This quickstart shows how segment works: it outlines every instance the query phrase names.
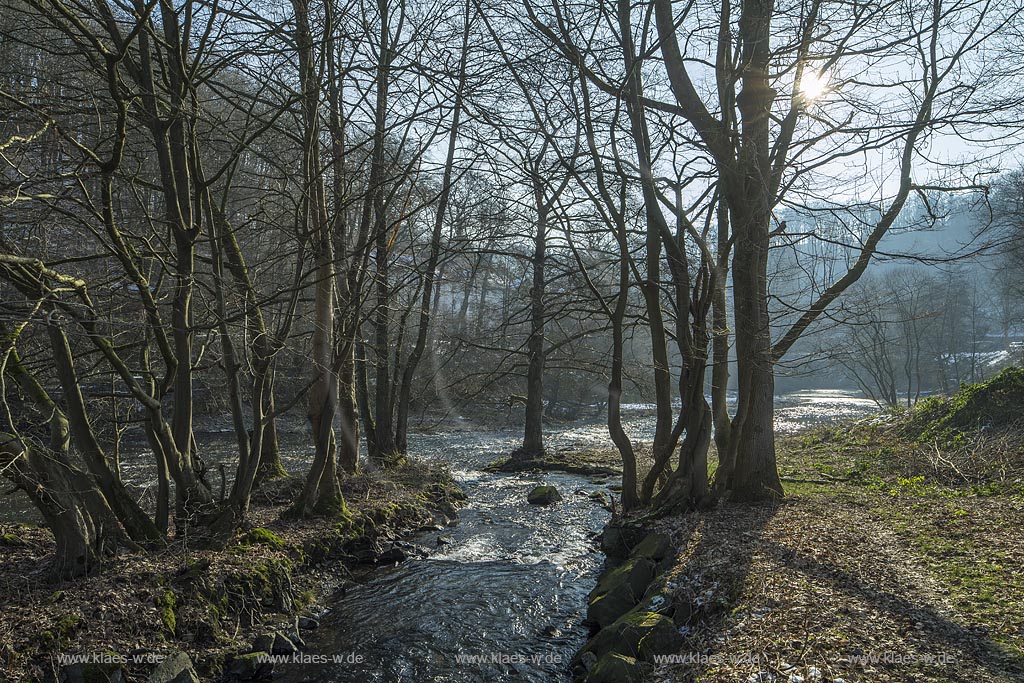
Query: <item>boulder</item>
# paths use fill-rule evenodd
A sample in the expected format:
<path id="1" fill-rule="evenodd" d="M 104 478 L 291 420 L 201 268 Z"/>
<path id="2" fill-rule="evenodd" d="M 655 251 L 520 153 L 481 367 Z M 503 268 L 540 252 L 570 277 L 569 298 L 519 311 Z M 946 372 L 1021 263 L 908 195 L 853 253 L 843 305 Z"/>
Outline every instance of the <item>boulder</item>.
<path id="1" fill-rule="evenodd" d="M 673 549 L 673 545 L 671 539 L 666 535 L 661 533 L 653 532 L 644 537 L 631 551 L 631 556 L 636 557 L 644 557 L 658 563 L 663 560 L 671 554 Z"/>
<path id="2" fill-rule="evenodd" d="M 643 597 L 648 586 L 655 577 L 655 564 L 649 559 L 641 557 L 629 559 L 603 577 L 590 595 L 588 610 L 587 621 L 602 627 L 609 625 L 638 604 Z"/>
<path id="3" fill-rule="evenodd" d="M 94 662 L 90 663 L 75 663 L 61 668 L 58 679 L 59 683 L 124 683 L 125 679 L 124 673 L 119 664 Z"/>
<path id="4" fill-rule="evenodd" d="M 273 643 L 270 650 L 273 655 L 289 655 L 298 651 L 299 649 L 292 639 L 281 632 L 275 633 Z"/>
<path id="5" fill-rule="evenodd" d="M 647 534 L 644 529 L 636 526 L 613 523 L 608 523 L 601 535 L 601 549 L 608 557 L 616 560 L 628 557 L 634 547 L 644 539 Z"/>
<path id="6" fill-rule="evenodd" d="M 403 562 L 408 558 L 408 553 L 403 549 L 393 544 L 391 547 L 381 552 L 376 559 L 376 563 L 382 565 L 395 564 Z"/>
<path id="7" fill-rule="evenodd" d="M 272 648 L 276 634 L 272 632 L 258 635 L 253 641 L 250 652 L 270 652 Z"/>
<path id="8" fill-rule="evenodd" d="M 584 646 L 580 656 L 590 651 L 600 659 L 611 653 L 618 654 L 645 661 L 652 661 L 655 655 L 675 653 L 682 647 L 684 640 L 671 618 L 656 613 L 644 611 L 638 608 L 624 615 L 619 619 L 602 630 Z"/>
<path id="9" fill-rule="evenodd" d="M 194 669 L 192 661 L 188 655 L 179 651 L 171 654 L 159 663 L 147 679 L 147 683 L 199 683 L 200 680 Z"/>
<path id="10" fill-rule="evenodd" d="M 269 678 L 273 672 L 273 662 L 266 659 L 270 656 L 268 652 L 253 652 L 255 653 L 241 654 L 236 656 L 228 667 L 227 672 L 229 680 L 249 681 Z"/>
<path id="11" fill-rule="evenodd" d="M 585 679 L 585 683 L 638 683 L 643 679 L 636 659 L 627 656 L 614 653 L 610 653 L 598 659 L 589 672 Z"/>
<path id="12" fill-rule="evenodd" d="M 542 485 L 534 488 L 528 495 L 528 503 L 532 505 L 548 505 L 562 500 L 561 496 L 554 486 L 546 485 Z"/>

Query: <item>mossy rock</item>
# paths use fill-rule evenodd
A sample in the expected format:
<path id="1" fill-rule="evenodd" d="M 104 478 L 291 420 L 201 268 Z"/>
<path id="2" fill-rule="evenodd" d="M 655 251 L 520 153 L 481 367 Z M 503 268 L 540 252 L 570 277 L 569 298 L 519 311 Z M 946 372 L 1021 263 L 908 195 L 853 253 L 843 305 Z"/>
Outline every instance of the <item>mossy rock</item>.
<path id="1" fill-rule="evenodd" d="M 637 608 L 628 612 L 611 624 L 599 631 L 584 647 L 580 652 L 580 656 L 590 651 L 600 659 L 608 654 L 618 654 L 646 661 L 652 661 L 654 656 L 676 652 L 683 645 L 683 639 L 672 619 L 664 615 Z"/>
<path id="2" fill-rule="evenodd" d="M 166 589 L 156 599 L 156 605 L 160 612 L 160 619 L 166 633 L 169 637 L 174 637 L 177 632 L 177 618 L 175 610 L 177 606 L 177 596 L 172 590 Z"/>
<path id="3" fill-rule="evenodd" d="M 605 492 L 601 490 L 595 490 L 590 492 L 588 496 L 589 499 L 596 502 L 603 507 L 610 510 L 612 509 L 611 500 Z"/>
<path id="4" fill-rule="evenodd" d="M 158 664 L 147 680 L 147 683 L 199 683 L 199 679 L 195 671 L 190 657 L 184 653 L 179 651 L 173 653 Z"/>
<path id="5" fill-rule="evenodd" d="M 111 651 L 105 651 L 97 656 L 95 661 L 84 663 L 76 663 L 62 667 L 57 680 L 61 683 L 122 683 L 127 680 L 121 663 L 122 659 L 118 653 Z"/>
<path id="6" fill-rule="evenodd" d="M 226 596 L 228 605 L 234 613 L 245 614 L 259 608 L 268 609 L 281 613 L 291 613 L 294 607 L 294 592 L 291 576 L 291 562 L 284 559 L 270 559 L 256 563 L 244 571 L 226 576 L 223 581 L 223 591 Z"/>
<path id="7" fill-rule="evenodd" d="M 655 563 L 647 557 L 630 557 L 630 558 L 602 576 L 592 594 L 596 596 L 608 592 L 618 585 L 623 583 L 627 585 L 637 601 L 639 601 L 654 578 Z"/>
<path id="8" fill-rule="evenodd" d="M 669 556 L 673 549 L 673 545 L 671 539 L 667 535 L 657 532 L 653 532 L 644 537 L 644 539 L 631 550 L 631 557 L 643 557 L 651 560 L 657 563 Z"/>
<path id="9" fill-rule="evenodd" d="M 587 620 L 602 627 L 612 623 L 635 606 L 642 598 L 655 575 L 655 563 L 644 557 L 635 557 L 629 559 L 618 567 L 604 575 L 590 595 Z"/>
<path id="10" fill-rule="evenodd" d="M 274 666 L 272 661 L 267 658 L 271 657 L 268 652 L 262 651 L 236 655 L 227 668 L 227 680 L 247 681 L 267 679 L 272 675 Z"/>
<path id="11" fill-rule="evenodd" d="M 639 683 L 642 679 L 641 671 L 636 659 L 628 656 L 615 653 L 610 653 L 598 659 L 585 679 L 585 683 Z"/>
<path id="12" fill-rule="evenodd" d="M 239 546 L 254 546 L 258 545 L 268 547 L 275 550 L 286 550 L 289 546 L 280 537 L 271 531 L 263 527 L 256 527 L 245 533 L 239 541 Z"/>
<path id="13" fill-rule="evenodd" d="M 677 653 L 684 644 L 684 639 L 672 619 L 664 615 L 647 612 L 646 615 L 655 615 L 646 619 L 649 629 L 640 641 L 638 651 L 640 661 L 654 661 L 655 656 Z"/>
<path id="14" fill-rule="evenodd" d="M 605 555 L 613 559 L 623 559 L 629 556 L 633 548 L 637 546 L 648 534 L 646 530 L 638 526 L 618 523 L 613 521 L 606 526 L 601 536 L 601 548 Z"/>
<path id="15" fill-rule="evenodd" d="M 52 627 L 44 630 L 39 633 L 40 642 L 43 648 L 50 649 L 56 649 L 61 647 L 82 625 L 82 615 L 76 612 L 66 614 L 59 619 Z"/>
<path id="16" fill-rule="evenodd" d="M 540 485 L 531 490 L 527 498 L 528 503 L 532 505 L 549 505 L 562 500 L 562 498 L 558 491 L 554 486 L 546 485 Z"/>

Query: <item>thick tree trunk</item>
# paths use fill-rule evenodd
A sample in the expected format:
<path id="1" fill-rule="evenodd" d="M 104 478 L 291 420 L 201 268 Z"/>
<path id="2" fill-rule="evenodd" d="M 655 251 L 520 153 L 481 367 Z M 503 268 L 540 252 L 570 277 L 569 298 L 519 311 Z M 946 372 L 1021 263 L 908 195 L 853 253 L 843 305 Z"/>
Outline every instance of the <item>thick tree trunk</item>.
<path id="1" fill-rule="evenodd" d="M 355 353 L 355 344 L 349 343 L 344 351 L 345 355 L 342 359 L 339 378 L 340 388 L 339 403 L 340 431 L 338 461 L 341 471 L 351 474 L 358 472 L 359 462 L 359 446 L 360 442 L 359 427 L 359 411 L 357 407 Z"/>
<path id="2" fill-rule="evenodd" d="M 313 242 L 317 266 L 314 299 L 314 322 L 312 357 L 315 381 L 309 395 L 308 414 L 315 446 L 314 458 L 302 490 L 292 509 L 299 516 L 309 516 L 315 512 L 329 515 L 341 513 L 344 508 L 337 477 L 334 426 L 338 403 L 338 380 L 334 366 L 334 298 L 335 276 L 334 241 L 327 215 L 325 190 L 320 168 L 319 87 L 313 38 L 310 28 L 308 3 L 304 0 L 291 0 L 296 19 L 295 40 L 299 61 L 303 119 L 303 185 L 305 192 L 304 218 Z"/>
<path id="3" fill-rule="evenodd" d="M 774 372 L 766 286 L 768 231 L 768 215 L 764 213 L 760 216 L 745 217 L 742 227 L 736 224 L 737 238 L 734 246 L 733 277 L 739 403 L 732 430 L 724 482 L 730 498 L 736 500 L 761 500 L 783 496 L 776 464 L 774 429 Z"/>
<path id="4" fill-rule="evenodd" d="M 374 136 L 369 189 L 374 222 L 375 268 L 374 279 L 376 300 L 373 318 L 375 366 L 373 447 L 371 457 L 382 465 L 397 452 L 393 430 L 394 406 L 392 401 L 390 320 L 391 292 L 389 278 L 390 239 L 384 188 L 384 161 L 392 53 L 390 29 L 390 17 L 388 0 L 377 0 L 380 24 L 379 49 L 376 77 L 376 90 Z"/>
<path id="5" fill-rule="evenodd" d="M 280 443 L 276 426 L 275 403 L 273 385 L 273 380 L 268 378 L 267 416 L 264 416 L 264 422 L 258 469 L 256 479 L 257 485 L 265 481 L 287 477 L 288 473 L 284 468 L 281 461 Z"/>
<path id="6" fill-rule="evenodd" d="M 727 286 L 729 243 L 729 219 L 727 206 L 724 200 L 720 200 L 718 211 L 717 258 L 712 297 L 712 347 L 713 361 L 711 387 L 714 436 L 717 451 L 720 462 L 725 457 L 730 439 L 731 423 L 727 400 L 729 379 L 730 332 L 728 322 L 727 299 Z"/>

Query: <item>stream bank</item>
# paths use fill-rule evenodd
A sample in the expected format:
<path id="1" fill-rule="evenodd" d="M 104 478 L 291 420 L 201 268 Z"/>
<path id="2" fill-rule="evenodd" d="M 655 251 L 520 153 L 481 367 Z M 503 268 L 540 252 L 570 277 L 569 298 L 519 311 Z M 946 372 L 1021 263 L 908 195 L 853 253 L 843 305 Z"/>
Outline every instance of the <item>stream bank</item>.
<path id="1" fill-rule="evenodd" d="M 187 539 L 176 538 L 164 552 L 123 554 L 95 575 L 53 585 L 39 578 L 54 544 L 49 531 L 29 524 L 3 524 L 0 535 L 5 561 L 0 573 L 0 607 L 5 632 L 0 640 L 0 680 L 81 683 L 96 681 L 143 681 L 159 683 L 267 678 L 271 671 L 266 664 L 258 666 L 251 652 L 261 648 L 278 653 L 295 650 L 317 624 L 317 605 L 334 592 L 354 582 L 366 568 L 392 564 L 428 551 L 403 539 L 416 532 L 444 530 L 457 521 L 457 510 L 466 500 L 445 466 L 410 460 L 396 468 L 346 479 L 342 485 L 349 513 L 340 519 L 289 520 L 283 517 L 301 481 L 294 477 L 267 483 L 254 498 L 249 529 L 222 551 L 190 548 Z"/>

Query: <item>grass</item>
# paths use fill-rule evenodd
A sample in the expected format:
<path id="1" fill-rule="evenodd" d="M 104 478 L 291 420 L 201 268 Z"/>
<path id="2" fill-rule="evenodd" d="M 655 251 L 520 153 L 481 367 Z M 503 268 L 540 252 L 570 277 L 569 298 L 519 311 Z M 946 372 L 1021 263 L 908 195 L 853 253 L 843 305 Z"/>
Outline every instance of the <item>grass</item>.
<path id="1" fill-rule="evenodd" d="M 919 409 L 783 436 L 777 442 L 777 457 L 787 497 L 776 506 L 724 506 L 663 521 L 680 547 L 668 580 L 679 586 L 674 599 L 691 605 L 713 578 L 716 592 L 730 596 L 726 605 L 712 613 L 699 609 L 681 623 L 688 636 L 682 652 L 716 656 L 699 664 L 661 664 L 648 672 L 647 681 L 805 681 L 1014 683 L 1024 678 L 1024 498 L 1024 432 L 1017 418 L 1024 401 L 1016 373 L 998 377 L 997 387 L 968 387 L 955 397 L 926 401 Z M 893 657 L 892 661 L 863 661 L 877 655 Z"/>

